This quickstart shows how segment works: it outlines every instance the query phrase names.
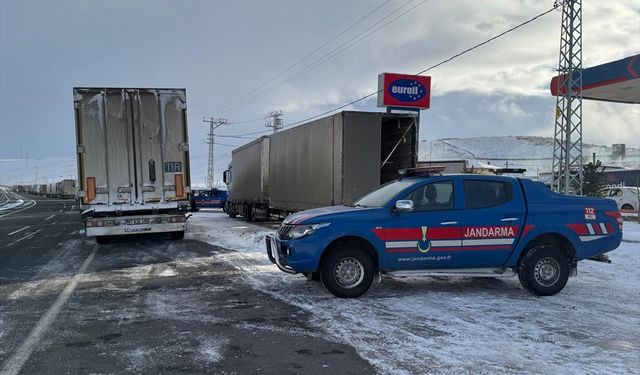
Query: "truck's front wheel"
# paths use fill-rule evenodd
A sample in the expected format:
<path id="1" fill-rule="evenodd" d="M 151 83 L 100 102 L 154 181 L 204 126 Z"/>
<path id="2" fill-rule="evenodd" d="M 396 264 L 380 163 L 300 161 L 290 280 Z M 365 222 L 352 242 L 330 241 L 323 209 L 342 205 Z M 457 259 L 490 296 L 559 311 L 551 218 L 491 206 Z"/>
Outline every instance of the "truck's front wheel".
<path id="1" fill-rule="evenodd" d="M 521 285 L 531 293 L 542 296 L 548 296 L 557 294 L 563 289 L 567 282 L 569 275 L 569 263 L 563 251 L 555 246 L 544 244 L 540 244 L 529 249 L 520 263 L 518 274 Z"/>
<path id="2" fill-rule="evenodd" d="M 320 273 L 320 279 L 325 288 L 334 295 L 341 298 L 355 298 L 360 296 L 366 292 L 370 287 L 374 278 L 375 268 L 373 261 L 369 255 L 362 249 L 345 246 L 341 246 L 334 249 L 327 257 L 321 266 Z"/>

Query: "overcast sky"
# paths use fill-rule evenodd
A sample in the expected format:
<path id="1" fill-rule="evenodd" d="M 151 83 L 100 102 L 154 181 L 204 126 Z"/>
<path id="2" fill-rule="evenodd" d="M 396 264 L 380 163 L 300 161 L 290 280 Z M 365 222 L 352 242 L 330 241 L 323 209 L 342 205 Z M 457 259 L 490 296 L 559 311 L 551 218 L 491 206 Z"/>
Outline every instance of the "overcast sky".
<path id="1" fill-rule="evenodd" d="M 264 121 L 247 122 L 273 110 L 282 110 L 287 124 L 341 105 L 375 90 L 379 72 L 417 72 L 552 7 L 553 0 L 457 0 L 375 0 L 165 1 L 159 0 L 59 1 L 0 0 L 0 159 L 29 154 L 30 158 L 75 157 L 72 94 L 73 86 L 118 87 L 186 87 L 191 148 L 194 157 L 205 155 L 203 116 L 225 117 L 239 123 L 220 130 L 220 134 L 238 134 L 264 130 Z M 556 11 L 494 42 L 429 72 L 432 77 L 432 108 L 422 113 L 421 139 L 491 135 L 526 135 L 553 136 L 555 100 L 547 88 L 557 66 L 561 12 Z M 584 66 L 591 66 L 640 53 L 640 0 L 613 0 L 609 1 L 584 1 Z M 599 144 L 626 143 L 630 147 L 640 147 L 640 106 L 585 101 L 584 108 L 584 141 Z M 239 99 L 238 106 L 260 93 L 255 89 L 375 9 L 380 8 L 306 60 L 263 88 L 269 88 L 314 62 L 406 3 L 410 3 L 369 30 L 384 24 L 412 7 L 418 6 L 385 27 L 305 73 L 230 113 L 228 103 Z M 218 145 L 216 173 L 228 162 L 232 147 Z M 374 97 L 352 108 L 360 110 L 377 110 Z M 241 145 L 249 139 L 219 138 L 226 145 Z"/>

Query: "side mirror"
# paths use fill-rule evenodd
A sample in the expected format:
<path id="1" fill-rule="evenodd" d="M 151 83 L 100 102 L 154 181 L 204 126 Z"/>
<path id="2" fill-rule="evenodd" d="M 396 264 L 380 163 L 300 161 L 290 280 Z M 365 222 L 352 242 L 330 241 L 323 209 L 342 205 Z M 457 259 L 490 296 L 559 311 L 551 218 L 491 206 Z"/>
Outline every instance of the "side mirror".
<path id="1" fill-rule="evenodd" d="M 412 212 L 414 209 L 414 204 L 412 200 L 398 200 L 395 205 L 396 210 L 399 212 Z"/>

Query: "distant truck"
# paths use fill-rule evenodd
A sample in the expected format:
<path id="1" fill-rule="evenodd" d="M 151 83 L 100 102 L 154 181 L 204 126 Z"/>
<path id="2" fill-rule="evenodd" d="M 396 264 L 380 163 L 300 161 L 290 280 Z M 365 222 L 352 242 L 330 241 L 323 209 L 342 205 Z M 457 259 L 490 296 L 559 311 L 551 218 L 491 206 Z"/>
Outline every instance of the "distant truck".
<path id="1" fill-rule="evenodd" d="M 640 186 L 640 169 L 605 169 L 602 174 L 603 183 L 607 188 L 611 187 Z"/>
<path id="2" fill-rule="evenodd" d="M 99 243 L 106 242 L 110 236 L 146 233 L 169 233 L 176 239 L 183 239 L 190 200 L 190 180 L 188 142 L 186 116 L 186 93 L 183 89 L 130 88 L 73 88 L 77 145 L 78 183 L 78 194 L 83 211 L 81 215 L 86 224 L 86 235 L 95 237 Z"/>
<path id="3" fill-rule="evenodd" d="M 65 179 L 63 180 L 45 185 L 46 187 L 46 194 L 41 194 L 52 198 L 69 199 L 74 198 L 76 194 L 76 180 L 70 179 Z"/>
<path id="4" fill-rule="evenodd" d="M 229 196 L 226 207 L 229 217 L 242 216 L 248 221 L 274 216 L 285 217 L 288 213 L 329 205 L 350 204 L 363 195 L 381 185 L 398 178 L 400 169 L 415 167 L 418 159 L 418 118 L 415 114 L 345 111 L 267 136 L 262 137 L 234 150 L 230 167 L 224 174 L 224 181 L 228 184 Z"/>

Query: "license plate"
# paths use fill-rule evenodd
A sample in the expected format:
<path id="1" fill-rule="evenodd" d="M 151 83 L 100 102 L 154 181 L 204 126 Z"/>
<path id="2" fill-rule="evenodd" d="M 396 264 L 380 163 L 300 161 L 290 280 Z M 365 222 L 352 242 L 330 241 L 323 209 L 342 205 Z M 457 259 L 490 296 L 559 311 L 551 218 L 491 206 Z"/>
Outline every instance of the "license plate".
<path id="1" fill-rule="evenodd" d="M 129 219 L 125 220 L 125 224 L 129 225 L 133 225 L 146 224 L 150 223 L 150 219 L 146 218 L 138 218 L 134 219 Z"/>

